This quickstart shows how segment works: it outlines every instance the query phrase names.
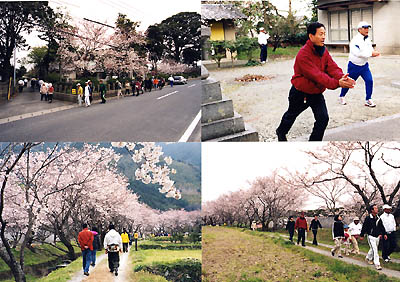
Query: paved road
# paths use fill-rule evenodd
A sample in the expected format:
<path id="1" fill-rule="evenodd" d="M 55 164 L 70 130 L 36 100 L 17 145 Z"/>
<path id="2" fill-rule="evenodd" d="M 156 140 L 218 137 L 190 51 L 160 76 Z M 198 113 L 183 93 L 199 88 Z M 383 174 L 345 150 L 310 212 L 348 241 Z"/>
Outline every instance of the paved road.
<path id="1" fill-rule="evenodd" d="M 88 108 L 84 107 L 76 107 L 52 113 L 47 113 L 32 117 L 22 116 L 23 120 L 18 120 L 0 123 L 0 141 L 69 141 L 73 142 L 126 141 L 150 141 L 154 142 L 161 141 L 167 142 L 180 141 L 200 141 L 199 128 L 201 96 L 201 80 L 192 80 L 186 85 L 177 85 L 172 88 L 167 86 L 162 90 L 153 91 L 137 97 L 131 96 L 119 99 L 109 99 L 106 104 L 95 104 Z M 17 115 L 14 119 L 19 118 Z"/>

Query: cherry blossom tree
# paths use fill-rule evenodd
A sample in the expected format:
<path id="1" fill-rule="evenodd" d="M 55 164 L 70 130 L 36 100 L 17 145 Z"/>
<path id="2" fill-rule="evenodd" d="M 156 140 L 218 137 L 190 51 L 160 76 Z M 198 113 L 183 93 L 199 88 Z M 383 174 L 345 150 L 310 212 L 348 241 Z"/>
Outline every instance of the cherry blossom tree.
<path id="1" fill-rule="evenodd" d="M 188 66 L 184 64 L 177 62 L 176 62 L 172 60 L 164 59 L 164 60 L 158 63 L 157 66 L 157 71 L 161 73 L 168 74 L 184 73 L 188 68 Z"/>

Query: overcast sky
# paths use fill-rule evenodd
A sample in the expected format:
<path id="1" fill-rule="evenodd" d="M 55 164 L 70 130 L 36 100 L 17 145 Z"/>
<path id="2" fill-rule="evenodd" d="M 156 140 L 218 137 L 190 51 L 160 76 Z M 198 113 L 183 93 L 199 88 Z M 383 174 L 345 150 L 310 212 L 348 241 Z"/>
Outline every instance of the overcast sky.
<path id="1" fill-rule="evenodd" d="M 260 176 L 267 176 L 274 170 L 278 168 L 284 167 L 301 170 L 307 166 L 307 159 L 304 150 L 313 150 L 319 148 L 323 143 L 294 142 L 290 143 L 266 142 L 268 143 L 235 143 L 213 143 L 202 143 L 202 201 L 208 201 L 213 200 L 226 193 L 249 187 L 248 181 L 251 181 Z"/>

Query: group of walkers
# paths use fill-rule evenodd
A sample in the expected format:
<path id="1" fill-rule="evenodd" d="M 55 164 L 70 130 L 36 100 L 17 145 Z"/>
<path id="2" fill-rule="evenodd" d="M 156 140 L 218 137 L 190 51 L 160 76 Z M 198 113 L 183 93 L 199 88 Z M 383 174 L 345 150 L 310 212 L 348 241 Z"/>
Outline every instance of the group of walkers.
<path id="1" fill-rule="evenodd" d="M 396 239 L 395 235 L 396 227 L 396 222 L 392 212 L 392 207 L 386 204 L 382 207 L 384 212 L 379 217 L 377 205 L 372 205 L 369 210 L 369 214 L 361 225 L 360 218 L 355 217 L 349 225 L 345 224 L 341 215 L 335 215 L 332 227 L 332 235 L 335 245 L 331 250 L 332 256 L 338 255 L 339 258 L 342 258 L 342 249 L 344 249 L 346 255 L 352 254 L 360 254 L 358 240 L 363 241 L 366 234 L 370 249 L 367 254 L 366 259 L 367 263 L 375 266 L 378 271 L 382 269 L 379 259 L 378 247 L 380 240 L 382 243 L 382 258 L 386 263 L 391 261 L 390 255 L 394 252 L 396 245 Z M 286 225 L 286 229 L 289 233 L 289 240 L 293 243 L 293 237 L 296 230 L 298 234 L 297 244 L 302 243 L 302 246 L 305 246 L 306 231 L 313 231 L 313 244 L 318 246 L 317 237 L 318 228 L 323 228 L 316 214 L 309 227 L 303 211 L 300 215 L 295 221 L 293 216 L 290 216 Z"/>
<path id="2" fill-rule="evenodd" d="M 119 234 L 115 229 L 114 224 L 110 224 L 107 232 L 104 238 L 103 246 L 106 254 L 108 255 L 108 265 L 110 272 L 115 274 L 115 276 L 118 276 L 119 260 L 120 262 L 119 253 L 128 252 L 128 247 L 131 241 L 128 233 L 125 228 L 122 234 Z M 99 235 L 98 231 L 96 227 L 92 227 L 89 231 L 88 226 L 85 222 L 82 226 L 82 230 L 78 236 L 78 240 L 81 250 L 82 250 L 83 266 L 84 275 L 89 276 L 89 270 L 90 266 L 95 266 L 96 260 L 96 252 L 101 249 L 101 244 Z"/>
<path id="3" fill-rule="evenodd" d="M 41 101 L 47 101 L 51 104 L 53 100 L 54 88 L 52 84 L 53 83 L 47 83 L 42 80 L 40 80 L 38 81 L 40 96 L 41 94 Z"/>

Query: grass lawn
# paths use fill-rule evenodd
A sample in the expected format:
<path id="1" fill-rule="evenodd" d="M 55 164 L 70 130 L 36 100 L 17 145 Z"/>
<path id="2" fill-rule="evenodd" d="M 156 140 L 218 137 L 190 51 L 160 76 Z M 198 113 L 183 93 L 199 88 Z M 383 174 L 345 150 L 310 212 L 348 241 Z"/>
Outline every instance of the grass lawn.
<path id="1" fill-rule="evenodd" d="M 271 233 L 249 231 L 237 228 L 219 227 L 203 227 L 203 281 L 327 281 L 395 281 L 399 281 L 380 274 L 376 271 L 345 263 L 313 252 L 294 245 L 281 238 L 271 238 Z"/>
<path id="2" fill-rule="evenodd" d="M 132 263 L 132 267 L 139 265 L 149 265 L 155 262 L 172 262 L 180 259 L 189 258 L 202 259 L 202 250 L 163 250 L 157 249 L 141 250 L 140 247 L 141 244 L 151 244 L 155 241 L 140 241 L 138 247 L 138 251 L 136 252 L 133 247 L 130 255 Z M 132 272 L 131 277 L 132 281 L 145 282 L 149 281 L 163 282 L 167 281 L 165 278 L 160 276 L 151 274 L 146 272 L 141 271 L 139 272 Z M 161 241 L 156 243 L 162 243 Z"/>
<path id="3" fill-rule="evenodd" d="M 289 46 L 285 48 L 277 48 L 274 53 L 272 47 L 268 47 L 268 58 L 270 59 L 285 58 L 294 58 L 297 54 L 301 47 L 302 46 Z M 253 59 L 257 60 L 260 56 L 260 49 L 258 48 L 253 50 L 252 55 Z M 239 53 L 237 57 L 237 59 L 243 60 L 247 60 L 247 54 L 245 53 Z"/>

